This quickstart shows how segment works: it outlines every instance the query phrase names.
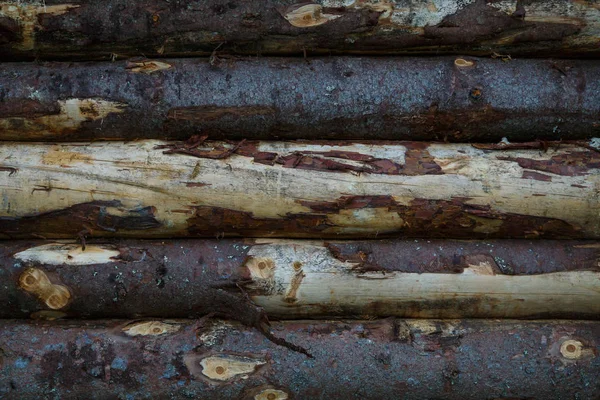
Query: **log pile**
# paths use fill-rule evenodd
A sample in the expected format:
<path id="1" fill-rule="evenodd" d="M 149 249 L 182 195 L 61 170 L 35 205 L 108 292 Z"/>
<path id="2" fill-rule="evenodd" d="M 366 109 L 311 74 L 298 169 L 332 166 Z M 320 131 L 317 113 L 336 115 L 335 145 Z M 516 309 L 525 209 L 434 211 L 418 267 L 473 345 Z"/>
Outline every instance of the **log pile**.
<path id="1" fill-rule="evenodd" d="M 104 399 L 185 398 L 274 400 L 323 398 L 488 399 L 595 399 L 600 398 L 600 155 L 600 7 L 591 1 L 400 0 L 288 2 L 108 0 L 102 4 L 88 0 L 0 1 L 0 304 L 0 399 Z"/>

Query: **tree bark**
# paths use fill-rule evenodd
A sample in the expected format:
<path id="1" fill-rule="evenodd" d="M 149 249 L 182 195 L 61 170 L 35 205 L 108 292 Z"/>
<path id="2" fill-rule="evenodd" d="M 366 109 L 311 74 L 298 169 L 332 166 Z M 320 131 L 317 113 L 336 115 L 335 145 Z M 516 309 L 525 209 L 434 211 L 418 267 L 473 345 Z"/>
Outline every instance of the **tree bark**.
<path id="1" fill-rule="evenodd" d="M 135 237 L 143 238 L 176 237 L 268 237 L 343 238 L 414 237 L 471 239 L 476 238 L 523 238 L 600 239 L 599 197 L 600 175 L 600 152 L 584 146 L 562 144 L 544 151 L 540 143 L 524 144 L 538 148 L 522 149 L 506 144 L 503 150 L 488 150 L 498 146 L 407 142 L 352 143 L 348 142 L 205 142 L 203 138 L 196 137 L 183 143 L 153 141 L 68 144 L 35 144 L 7 143 L 0 147 L 0 193 L 3 200 L 0 206 L 0 239 L 18 238 Z"/>
<path id="2" fill-rule="evenodd" d="M 257 326 L 265 316 L 280 319 L 307 318 L 367 318 L 392 316 L 415 318 L 580 318 L 597 319 L 600 313 L 600 243 L 584 241 L 542 241 L 504 240 L 497 241 L 409 240 L 344 242 L 294 241 L 244 239 L 240 240 L 177 240 L 164 242 L 134 240 L 88 244 L 83 251 L 80 244 L 48 242 L 6 241 L 0 251 L 0 274 L 4 283 L 0 288 L 0 318 L 124 318 L 147 317 L 179 318 L 196 317 L 211 313 Z"/>
<path id="3" fill-rule="evenodd" d="M 312 398 L 345 399 L 352 398 L 375 399 L 392 398 L 400 395 L 405 399 L 443 398 L 448 399 L 568 399 L 597 399 L 600 394 L 600 363 L 598 358 L 600 322 L 544 321 L 529 322 L 476 320 L 448 321 L 422 320 L 388 320 L 361 322 L 294 322 L 273 324 L 273 332 L 279 337 L 286 337 L 309 349 L 313 359 L 272 343 L 256 331 L 223 321 L 159 321 L 31 322 L 6 320 L 0 334 L 1 362 L 0 395 L 22 399 L 58 398 L 63 399 L 167 398 L 238 399 L 305 399 Z"/>
<path id="4" fill-rule="evenodd" d="M 260 2 L 208 0 L 201 2 L 185 0 L 174 3 L 153 0 L 142 3 L 128 0 L 109 0 L 101 4 L 91 0 L 71 0 L 21 1 L 11 0 L 0 4 L 0 58 L 21 60 L 42 59 L 107 59 L 132 56 L 172 56 L 209 55 L 216 49 L 230 53 L 251 55 L 354 54 L 432 54 L 457 53 L 483 55 L 499 53 L 523 56 L 589 57 L 599 55 L 600 12 L 596 2 L 572 0 L 555 1 L 549 0 L 520 2 L 515 0 L 496 2 L 481 0 L 424 2 L 411 0 L 357 1 L 320 0 L 311 4 L 286 0 L 269 0 Z"/>
<path id="5" fill-rule="evenodd" d="M 6 63 L 0 72 L 0 139 L 64 141 L 108 139 L 185 139 L 194 134 L 208 135 L 212 138 L 247 139 L 366 139 L 470 141 L 496 142 L 505 137 L 511 141 L 524 141 L 536 139 L 587 139 L 600 135 L 600 61 L 501 60 L 445 57 L 392 59 L 372 58 L 284 59 L 224 60 L 214 65 L 204 60 L 162 60 L 108 63 L 54 63 L 38 64 Z"/>

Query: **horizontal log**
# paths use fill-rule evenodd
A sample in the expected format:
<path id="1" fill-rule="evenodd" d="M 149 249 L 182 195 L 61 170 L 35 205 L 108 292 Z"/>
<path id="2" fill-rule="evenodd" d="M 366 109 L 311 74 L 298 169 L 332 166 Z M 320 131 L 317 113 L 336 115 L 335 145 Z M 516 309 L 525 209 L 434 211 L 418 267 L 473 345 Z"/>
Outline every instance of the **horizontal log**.
<path id="1" fill-rule="evenodd" d="M 587 139 L 600 135 L 600 61 L 502 60 L 444 57 L 391 59 L 375 58 L 281 59 L 227 60 L 215 66 L 205 60 L 154 60 L 108 63 L 52 63 L 38 64 L 6 63 L 0 71 L 0 140 L 34 140 L 65 141 L 107 139 L 185 139 L 199 132 L 214 139 L 376 139 L 498 142 L 505 137 L 512 142 L 537 139 Z"/>
<path id="2" fill-rule="evenodd" d="M 273 324 L 273 332 L 280 337 L 286 337 L 309 349 L 312 359 L 269 342 L 258 332 L 224 321 L 198 323 L 178 320 L 154 321 L 29 322 L 6 320 L 0 333 L 0 396 L 22 399 L 38 399 L 50 396 L 63 399 L 169 398 L 236 399 L 307 399 L 312 398 L 345 399 L 351 398 L 382 399 L 400 396 L 404 399 L 442 398 L 447 399 L 598 399 L 600 387 L 597 377 L 600 373 L 600 322 L 540 321 L 530 322 L 475 320 L 450 321 L 420 320 L 386 320 L 362 322 L 294 322 Z"/>
<path id="3" fill-rule="evenodd" d="M 345 241 L 225 240 L 128 241 L 88 243 L 84 249 L 77 243 L 26 241 L 5 242 L 0 250 L 0 274 L 3 284 L 0 288 L 0 318 L 74 318 L 197 317 L 211 313 L 240 321 L 249 326 L 259 326 L 266 316 L 279 319 L 304 318 L 367 318 L 392 316 L 415 318 L 578 318 L 597 319 L 600 315 L 600 243 L 585 241 L 543 241 L 505 240 L 493 241 L 411 240 Z"/>
<path id="4" fill-rule="evenodd" d="M 600 239 L 599 197 L 600 173 L 600 152 L 584 146 L 564 145 L 549 149 L 522 149 L 508 145 L 502 150 L 489 150 L 489 146 L 403 142 L 354 143 L 346 142 L 206 142 L 203 138 L 195 137 L 185 143 L 152 141 L 67 144 L 39 144 L 5 143 L 0 148 L 0 239 L 25 238 L 72 239 L 78 237 L 214 237 L 218 236 L 331 238 L 422 237 L 467 239 L 480 238 L 523 238 Z"/>
<path id="5" fill-rule="evenodd" d="M 237 0 L 208 0 L 200 2 L 184 0 L 173 3 L 151 0 L 142 3 L 128 0 L 109 0 L 100 4 L 91 0 L 30 0 L 24 1 L 11 0 L 0 3 L 0 59 L 108 59 L 135 55 L 164 56 L 210 55 L 217 48 L 228 53 L 279 55 L 326 54 L 423 54 L 466 53 L 484 55 L 499 53 L 533 56 L 599 56 L 600 10 L 594 1 L 564 0 L 516 1 L 457 0 L 426 2 L 410 0 L 359 1 L 319 0 L 312 3 L 275 0 L 256 2 Z"/>

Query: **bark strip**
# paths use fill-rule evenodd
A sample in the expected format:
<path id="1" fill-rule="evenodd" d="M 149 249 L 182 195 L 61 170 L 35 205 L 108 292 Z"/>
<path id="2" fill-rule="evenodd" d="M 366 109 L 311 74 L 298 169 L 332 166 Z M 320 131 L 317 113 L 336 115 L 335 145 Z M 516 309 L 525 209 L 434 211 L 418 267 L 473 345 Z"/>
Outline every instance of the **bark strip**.
<path id="1" fill-rule="evenodd" d="M 273 324 L 273 333 L 311 349 L 314 360 L 274 344 L 257 332 L 226 321 L 207 321 L 201 324 L 182 320 L 117 320 L 81 322 L 29 322 L 5 320 L 0 335 L 0 394 L 8 398 L 36 399 L 53 396 L 63 399 L 155 398 L 252 399 L 304 399 L 313 398 L 346 399 L 350 398 L 379 399 L 401 396 L 407 399 L 439 398 L 450 399 L 478 398 L 495 399 L 597 399 L 600 393 L 597 377 L 600 373 L 599 349 L 600 323 L 555 320 L 530 322 L 477 320 L 389 320 L 349 322 L 301 321 Z"/>
<path id="2" fill-rule="evenodd" d="M 542 150 L 483 150 L 468 145 L 407 142 L 360 143 L 344 142 L 210 142 L 196 138 L 182 143 L 153 141 L 70 144 L 38 144 L 6 143 L 0 147 L 0 163 L 10 167 L 0 173 L 0 239 L 34 238 L 63 239 L 106 237 L 160 238 L 169 237 L 256 237 L 351 238 L 408 237 L 474 239 L 508 238 L 600 239 L 599 208 L 600 152 L 573 144 Z"/>
<path id="3" fill-rule="evenodd" d="M 316 59 L 228 59 L 218 65 L 199 59 L 103 63 L 45 63 L 41 64 L 5 63 L 0 72 L 0 140 L 61 141 L 112 139 L 186 139 L 195 134 L 207 135 L 213 139 L 369 139 L 497 142 L 506 137 L 509 141 L 587 139 L 600 134 L 600 61 L 566 60 L 511 60 L 445 57 L 435 58 L 334 58 Z"/>
<path id="4" fill-rule="evenodd" d="M 282 319 L 303 318 L 368 318 L 393 316 L 415 318 L 542 318 L 597 319 L 600 315 L 600 244 L 588 241 L 534 241 L 512 240 L 482 241 L 427 240 L 329 241 L 224 239 L 220 240 L 123 241 L 88 243 L 84 251 L 78 243 L 29 241 L 5 242 L 0 251 L 0 275 L 4 284 L 0 287 L 0 318 L 123 318 L 144 317 L 183 318 L 212 314 L 238 320 L 249 326 L 264 326 L 265 316 Z"/>
<path id="5" fill-rule="evenodd" d="M 141 3 L 127 0 L 107 0 L 101 4 L 91 0 L 10 0 L 0 3 L 0 57 L 13 60 L 50 59 L 109 59 L 143 55 L 155 57 L 211 55 L 217 49 L 225 54 L 266 55 L 349 54 L 439 54 L 458 53 L 474 55 L 592 57 L 599 55 L 600 11 L 595 1 L 569 0 L 516 1 L 458 0 L 426 2 L 414 0 L 378 0 L 366 1 L 318 0 L 312 3 L 283 0 L 267 0 L 259 2 L 236 0 L 208 0 L 200 2 L 184 0 L 173 3 L 152 0 Z"/>

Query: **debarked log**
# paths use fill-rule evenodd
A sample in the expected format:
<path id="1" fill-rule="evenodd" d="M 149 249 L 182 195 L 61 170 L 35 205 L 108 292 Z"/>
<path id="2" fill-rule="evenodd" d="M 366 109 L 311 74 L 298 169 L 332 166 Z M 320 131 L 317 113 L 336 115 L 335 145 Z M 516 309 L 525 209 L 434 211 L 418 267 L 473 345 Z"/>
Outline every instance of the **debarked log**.
<path id="1" fill-rule="evenodd" d="M 143 320 L 72 322 L 27 322 L 5 319 L 0 334 L 0 396 L 24 400 L 46 398 L 75 399 L 121 399 L 170 398 L 277 400 L 322 398 L 333 399 L 380 399 L 401 397 L 405 399 L 570 399 L 594 400 L 600 396 L 600 384 L 597 378 L 600 373 L 600 323 L 567 321 L 415 320 L 389 320 L 351 322 L 299 321 L 273 324 L 273 333 L 310 349 L 312 359 L 269 342 L 259 332 L 228 321 Z"/>
<path id="2" fill-rule="evenodd" d="M 258 237 L 349 238 L 410 237 L 471 239 L 478 238 L 600 239 L 600 153 L 585 144 L 523 150 L 509 146 L 495 151 L 496 146 L 407 142 L 352 143 L 348 142 L 207 142 L 203 136 L 185 142 L 140 141 L 136 142 L 105 142 L 74 144 L 5 143 L 0 148 L 0 238 L 73 239 L 79 237 Z"/>
<path id="3" fill-rule="evenodd" d="M 238 0 L 182 0 L 175 2 L 156 0 L 141 2 L 126 0 L 109 0 L 99 3 L 92 0 L 6 0 L 0 3 L 0 58 L 18 60 L 35 59 L 107 59 L 140 55 L 157 56 L 209 55 L 216 49 L 229 53 L 253 55 L 352 54 L 442 54 L 459 52 L 482 55 L 506 54 L 532 56 L 591 57 L 600 55 L 600 8 L 594 0 L 549 0 L 527 1 L 453 0 L 424 2 L 419 0 L 317 0 L 313 2 L 286 0 L 269 0 L 257 2 Z"/>
<path id="4" fill-rule="evenodd" d="M 0 318 L 23 318 L 46 319 L 71 318 L 199 317 L 209 314 L 237 320 L 248 326 L 260 326 L 268 318 L 282 319 L 305 318 L 371 318 L 392 316 L 415 318 L 545 318 L 600 319 L 600 243 L 588 241 L 504 240 L 488 241 L 418 240 L 338 241 L 322 242 L 318 241 L 263 239 L 223 240 L 191 240 L 164 241 L 123 240 L 116 242 L 87 243 L 84 251 L 79 243 L 27 241 L 4 242 L 0 253 L 0 305 Z"/>
<path id="5" fill-rule="evenodd" d="M 490 59 L 443 57 L 439 58 L 354 58 L 225 60 L 218 65 L 199 59 L 174 60 L 170 59 L 107 63 L 50 63 L 38 64 L 6 63 L 0 71 L 0 140 L 34 140 L 63 141 L 109 139 L 186 139 L 195 134 L 209 135 L 210 139 L 368 139 L 496 142 L 506 137 L 509 141 L 587 139 L 600 135 L 600 61 L 564 60 L 515 60 L 508 62 Z"/>

